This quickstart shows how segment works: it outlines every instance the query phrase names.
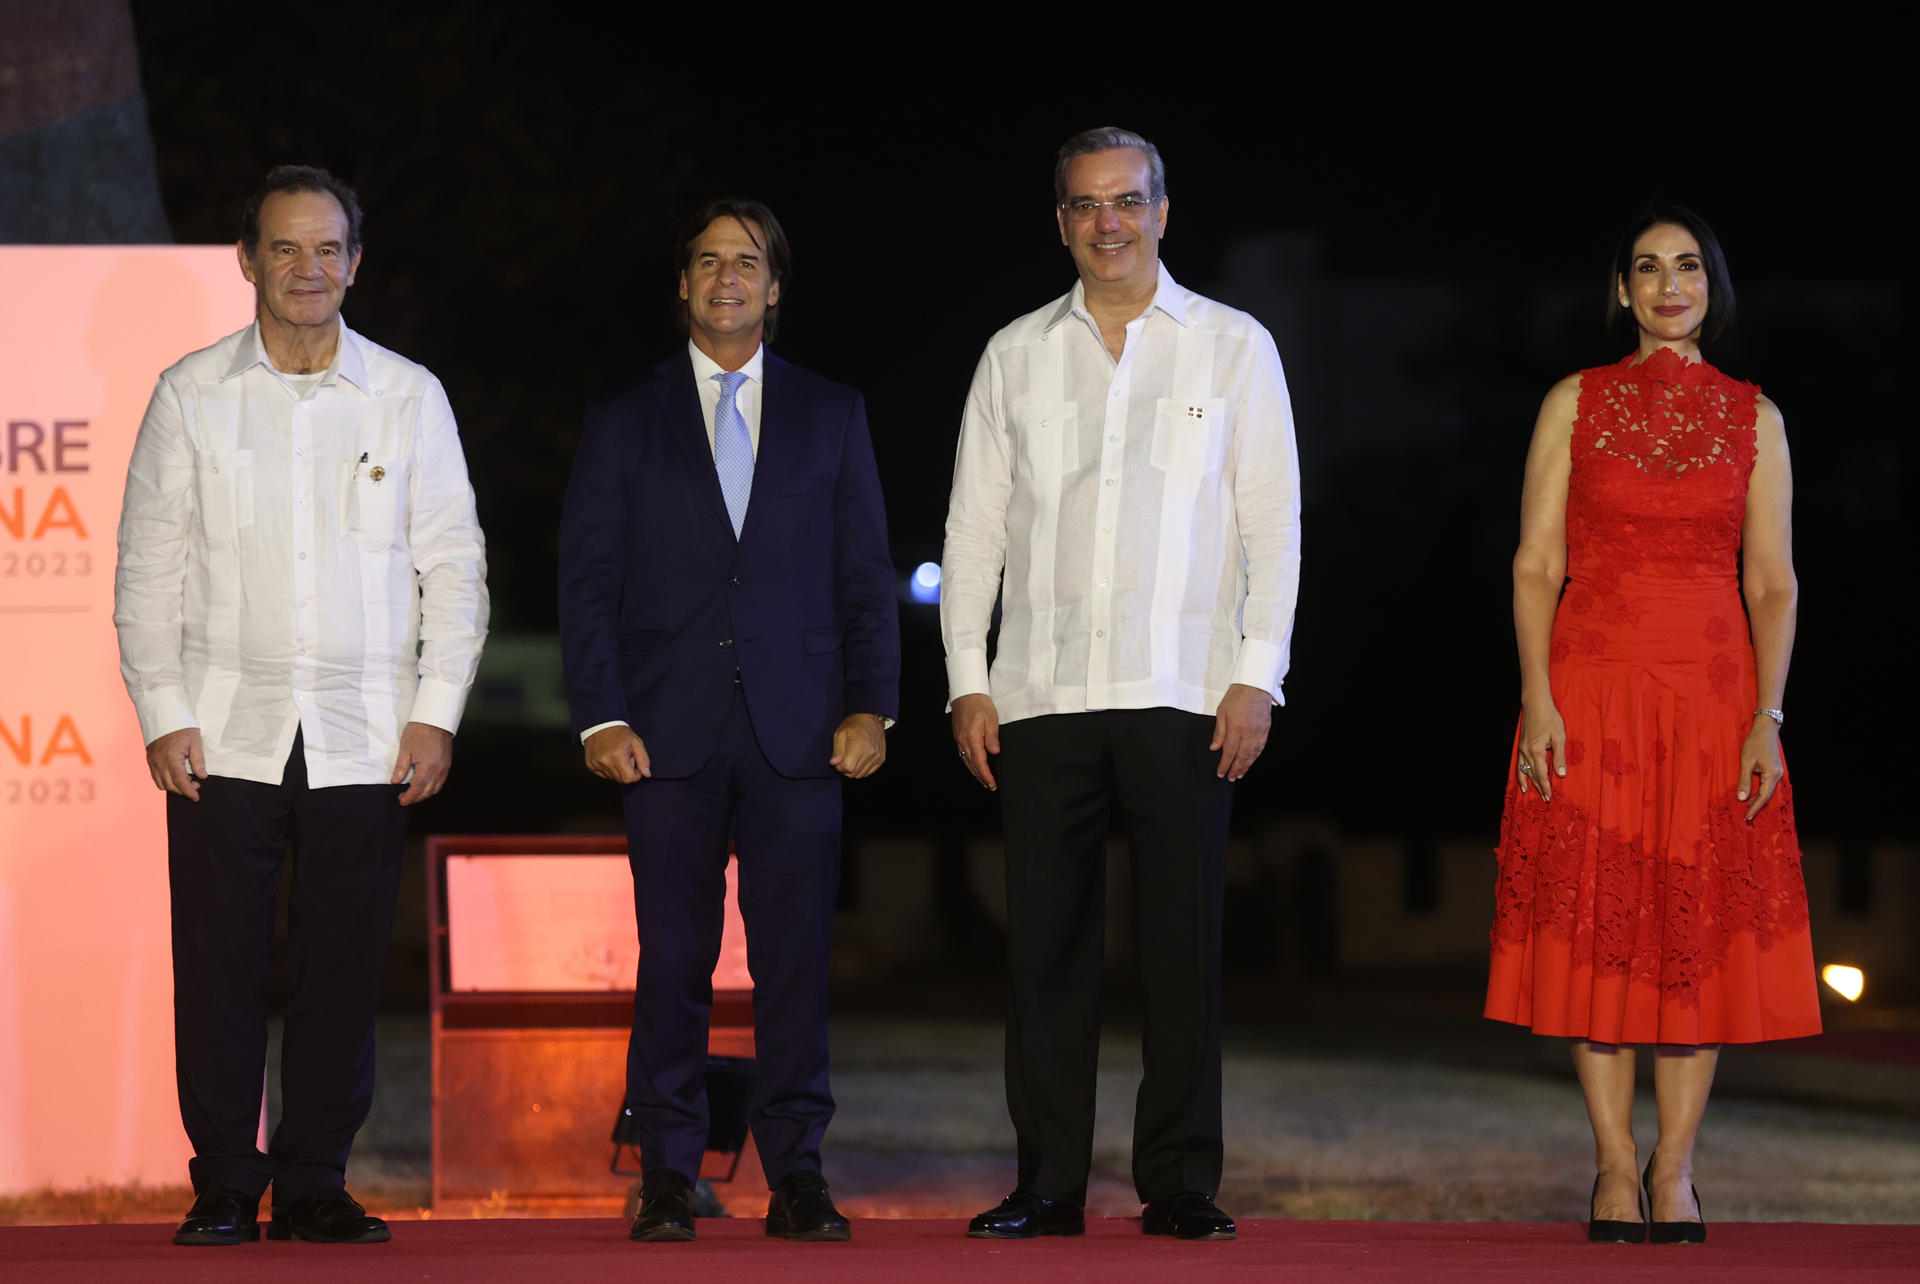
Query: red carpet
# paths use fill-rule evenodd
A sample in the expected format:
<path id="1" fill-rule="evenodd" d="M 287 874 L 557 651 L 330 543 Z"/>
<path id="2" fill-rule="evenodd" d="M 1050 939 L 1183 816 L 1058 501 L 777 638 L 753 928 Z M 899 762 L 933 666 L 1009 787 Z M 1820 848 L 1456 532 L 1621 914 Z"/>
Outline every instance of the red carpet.
<path id="1" fill-rule="evenodd" d="M 388 1245 L 332 1246 L 266 1242 L 221 1249 L 174 1248 L 169 1225 L 0 1228 L 0 1279 L 26 1281 L 275 1281 L 279 1284 L 350 1279 L 357 1284 L 428 1280 L 475 1284 L 595 1282 L 638 1276 L 654 1281 L 780 1278 L 851 1284 L 929 1280 L 1153 1282 L 1268 1280 L 1581 1280 L 1794 1281 L 1798 1280 L 1911 1281 L 1920 1276 L 1920 1226 L 1715 1224 L 1705 1247 L 1589 1246 L 1580 1225 L 1268 1221 L 1243 1223 L 1237 1243 L 1191 1244 L 1142 1236 L 1135 1220 L 1107 1219 L 1092 1224 L 1086 1238 L 1007 1243 L 966 1239 L 959 1221 L 858 1221 L 850 1245 L 809 1245 L 767 1240 L 755 1220 L 702 1221 L 696 1243 L 630 1245 L 618 1220 L 443 1220 L 397 1224 Z"/>

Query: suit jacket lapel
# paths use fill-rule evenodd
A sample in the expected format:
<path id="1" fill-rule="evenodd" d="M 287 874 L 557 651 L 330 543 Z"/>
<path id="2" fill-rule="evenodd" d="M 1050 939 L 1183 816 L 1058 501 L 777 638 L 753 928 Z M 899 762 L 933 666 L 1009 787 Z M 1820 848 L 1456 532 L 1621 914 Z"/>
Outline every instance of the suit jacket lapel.
<path id="1" fill-rule="evenodd" d="M 788 365 L 769 351 L 764 355 L 759 440 L 743 536 L 755 530 L 755 508 L 771 508 L 778 488 L 778 479 L 793 475 L 799 466 L 801 445 L 797 412 L 792 400 L 793 389 Z M 764 526 L 769 518 L 763 515 L 760 525 Z"/>
<path id="2" fill-rule="evenodd" d="M 661 382 L 661 411 L 666 430 L 683 454 L 695 486 L 704 493 L 713 512 L 729 536 L 733 534 L 731 521 L 720 486 L 711 446 L 707 438 L 704 417 L 689 356 L 683 350 L 655 370 Z"/>

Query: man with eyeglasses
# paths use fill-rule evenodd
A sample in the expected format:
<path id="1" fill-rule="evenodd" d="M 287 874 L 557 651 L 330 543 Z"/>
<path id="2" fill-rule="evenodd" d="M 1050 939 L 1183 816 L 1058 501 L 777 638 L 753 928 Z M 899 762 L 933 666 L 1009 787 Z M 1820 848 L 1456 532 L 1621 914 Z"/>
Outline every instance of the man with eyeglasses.
<path id="1" fill-rule="evenodd" d="M 1236 1226 L 1214 1203 L 1223 1164 L 1219 1000 L 1220 934 L 1231 787 L 1262 753 L 1288 661 L 1299 569 L 1298 466 L 1287 386 L 1271 336 L 1253 318 L 1180 287 L 1158 259 L 1170 212 L 1161 157 L 1152 143 L 1125 129 L 1101 128 L 1075 135 L 1060 148 L 1055 173 L 1058 230 L 1080 276 L 1070 293 L 1004 328 L 986 345 L 964 411 L 946 531 L 941 608 L 955 741 L 964 766 L 1002 798 L 1012 987 L 1007 1033 L 1007 1097 L 1019 1144 L 1017 1189 L 968 1226 L 976 1238 L 1083 1234 L 1094 1119 L 1108 825 L 1116 809 L 1129 836 L 1134 927 L 1143 980 L 1143 1076 L 1136 1107 L 1132 1167 L 1146 1234 L 1231 1240 Z M 987 635 L 996 599 L 1003 605 L 997 652 L 989 670 Z"/>

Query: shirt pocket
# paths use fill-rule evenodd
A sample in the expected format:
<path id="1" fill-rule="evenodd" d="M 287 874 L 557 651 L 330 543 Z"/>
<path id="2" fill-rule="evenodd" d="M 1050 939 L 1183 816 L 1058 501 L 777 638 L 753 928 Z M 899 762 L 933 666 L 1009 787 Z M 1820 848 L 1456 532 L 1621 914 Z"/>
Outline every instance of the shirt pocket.
<path id="1" fill-rule="evenodd" d="M 1075 402 L 1026 401 L 1014 404 L 1012 412 L 1017 447 L 1016 472 L 1035 478 L 1054 478 L 1073 472 L 1079 467 L 1079 409 Z"/>
<path id="2" fill-rule="evenodd" d="M 343 496 L 345 504 L 345 527 L 366 549 L 375 550 L 392 548 L 404 530 L 408 487 L 403 462 L 391 459 L 364 459 L 347 465 Z"/>
<path id="3" fill-rule="evenodd" d="M 1175 398 L 1157 399 L 1150 459 L 1153 466 L 1170 474 L 1186 476 L 1202 475 L 1219 471 L 1223 465 L 1227 435 L 1225 399 L 1186 400 Z"/>
<path id="4" fill-rule="evenodd" d="M 253 452 L 249 450 L 201 452 L 197 458 L 195 481 L 201 524 L 209 546 L 225 548 L 234 546 L 241 531 L 256 524 L 256 509 L 253 472 Z"/>

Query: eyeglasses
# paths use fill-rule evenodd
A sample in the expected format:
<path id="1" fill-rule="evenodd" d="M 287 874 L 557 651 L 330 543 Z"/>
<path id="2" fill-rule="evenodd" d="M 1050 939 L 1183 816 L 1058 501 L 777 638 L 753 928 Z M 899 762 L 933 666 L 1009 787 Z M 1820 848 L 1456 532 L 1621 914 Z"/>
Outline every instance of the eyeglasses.
<path id="1" fill-rule="evenodd" d="M 1093 219 L 1104 209 L 1110 208 L 1122 216 L 1134 215 L 1150 209 L 1162 197 L 1145 197 L 1135 194 L 1128 194 L 1111 201 L 1080 200 L 1061 203 L 1060 210 L 1072 221 L 1084 221 Z"/>

